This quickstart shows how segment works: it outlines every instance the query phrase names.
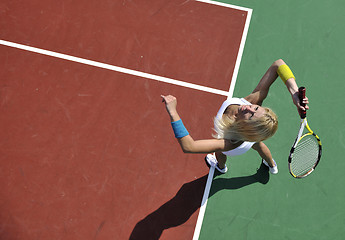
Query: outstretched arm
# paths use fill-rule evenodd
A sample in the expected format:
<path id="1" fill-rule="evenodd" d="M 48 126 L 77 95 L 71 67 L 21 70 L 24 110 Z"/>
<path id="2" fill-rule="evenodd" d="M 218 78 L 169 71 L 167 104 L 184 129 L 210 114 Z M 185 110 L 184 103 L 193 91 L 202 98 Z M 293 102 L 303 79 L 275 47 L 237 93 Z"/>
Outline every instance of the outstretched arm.
<path id="1" fill-rule="evenodd" d="M 244 98 L 253 104 L 261 105 L 267 96 L 269 91 L 269 88 L 278 77 L 278 73 L 281 66 L 286 65 L 286 64 L 281 58 L 272 64 L 261 79 L 259 83 L 252 93 Z M 306 104 L 305 108 L 301 106 L 300 101 L 298 97 L 298 87 L 294 77 L 291 73 L 287 78 L 283 80 L 288 90 L 292 97 L 294 103 L 299 111 L 302 110 L 310 108 Z M 302 100 L 304 103 L 308 104 L 308 97 Z"/>
<path id="2" fill-rule="evenodd" d="M 221 139 L 194 140 L 189 134 L 185 128 L 180 121 L 181 119 L 176 109 L 177 105 L 177 101 L 175 97 L 170 95 L 166 96 L 161 95 L 164 103 L 165 103 L 166 109 L 170 117 L 172 124 L 178 124 L 178 126 L 173 126 L 174 133 L 184 153 L 211 153 L 217 151 L 228 151 L 233 149 L 239 146 L 241 144 L 232 144 L 229 140 Z"/>

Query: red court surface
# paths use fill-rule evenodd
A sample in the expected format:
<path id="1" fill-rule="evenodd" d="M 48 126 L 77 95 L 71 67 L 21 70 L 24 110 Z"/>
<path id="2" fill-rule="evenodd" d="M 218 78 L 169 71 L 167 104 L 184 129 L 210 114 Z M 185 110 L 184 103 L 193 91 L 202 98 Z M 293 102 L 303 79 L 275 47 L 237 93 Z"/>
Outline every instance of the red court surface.
<path id="1" fill-rule="evenodd" d="M 0 60 L 3 66 L 0 70 L 0 124 L 2 133 L 0 139 L 1 179 L 0 216 L 1 222 L 0 239 L 192 239 L 208 171 L 203 160 L 203 155 L 191 155 L 183 154 L 174 138 L 166 112 L 160 98 L 160 94 L 174 94 L 178 99 L 178 108 L 188 130 L 195 139 L 211 137 L 214 116 L 225 97 L 59 59 L 0 45 Z M 29 1 L 3 1 L 5 21 L 1 21 L 1 39 L 80 57 L 224 90 L 228 91 L 244 26 L 246 12 L 193 1 L 156 1 L 145 3 L 133 1 L 80 1 L 78 5 L 73 1 Z"/>
<path id="2" fill-rule="evenodd" d="M 234 65 L 232 64 L 236 59 L 244 25 L 247 13 L 242 11 L 199 2 L 182 0 L 170 1 L 157 0 L 147 1 L 126 1 L 122 0 L 112 1 L 55 1 L 51 0 L 45 1 L 34 0 L 29 2 L 25 1 L 10 1 L 6 0 L 1 2 L 4 7 L 5 21 L 0 21 L 1 39 L 97 61 L 181 80 L 228 91 Z"/>

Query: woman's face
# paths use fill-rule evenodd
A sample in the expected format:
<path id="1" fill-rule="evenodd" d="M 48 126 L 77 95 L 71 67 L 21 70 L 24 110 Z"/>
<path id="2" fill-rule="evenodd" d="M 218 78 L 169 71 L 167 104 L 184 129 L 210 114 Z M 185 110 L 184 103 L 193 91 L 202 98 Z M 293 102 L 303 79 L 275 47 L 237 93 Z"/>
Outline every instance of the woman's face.
<path id="1" fill-rule="evenodd" d="M 250 119 L 262 117 L 265 113 L 265 109 L 262 107 L 258 105 L 240 105 L 238 109 L 238 113 L 236 114 L 236 118 L 242 120 L 242 119 L 246 120 L 250 120 Z"/>

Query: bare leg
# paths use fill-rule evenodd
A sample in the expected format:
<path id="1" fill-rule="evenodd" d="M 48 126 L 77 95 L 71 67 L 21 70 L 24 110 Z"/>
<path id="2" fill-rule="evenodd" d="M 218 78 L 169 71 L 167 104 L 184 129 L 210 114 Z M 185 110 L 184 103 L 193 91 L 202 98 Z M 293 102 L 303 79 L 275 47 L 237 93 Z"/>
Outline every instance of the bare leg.
<path id="1" fill-rule="evenodd" d="M 217 159 L 219 168 L 221 169 L 225 168 L 225 165 L 227 158 L 228 157 L 221 152 L 215 152 L 216 158 Z"/>
<path id="2" fill-rule="evenodd" d="M 253 145 L 252 148 L 257 151 L 262 158 L 268 163 L 270 167 L 274 167 L 275 165 L 275 164 L 272 157 L 271 153 L 268 147 L 262 142 L 258 142 Z"/>

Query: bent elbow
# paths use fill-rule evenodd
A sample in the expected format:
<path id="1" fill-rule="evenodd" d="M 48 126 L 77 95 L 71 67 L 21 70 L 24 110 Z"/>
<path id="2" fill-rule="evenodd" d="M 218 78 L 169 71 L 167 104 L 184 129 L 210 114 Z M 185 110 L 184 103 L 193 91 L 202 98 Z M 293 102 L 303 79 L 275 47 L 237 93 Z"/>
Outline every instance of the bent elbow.
<path id="1" fill-rule="evenodd" d="M 194 152 L 190 149 L 185 147 L 182 148 L 183 153 L 192 153 Z"/>
<path id="2" fill-rule="evenodd" d="M 183 138 L 179 139 L 179 141 L 181 148 L 184 153 L 198 153 L 198 152 L 200 149 L 199 145 L 196 143 L 199 141 L 194 141 L 190 135 L 187 136 Z"/>
<path id="3" fill-rule="evenodd" d="M 183 144 L 182 146 L 181 144 L 182 151 L 185 153 L 196 153 L 195 149 L 193 145 L 194 144 Z"/>
<path id="4" fill-rule="evenodd" d="M 279 59 L 275 61 L 274 62 L 272 65 L 278 67 L 285 64 L 285 62 L 281 59 Z"/>

